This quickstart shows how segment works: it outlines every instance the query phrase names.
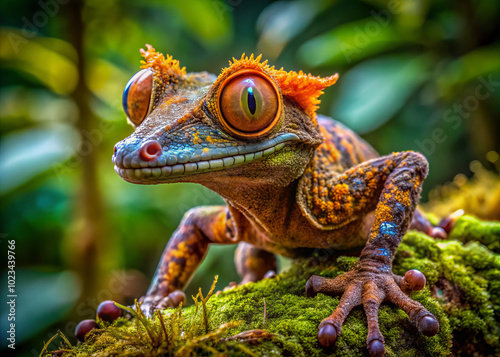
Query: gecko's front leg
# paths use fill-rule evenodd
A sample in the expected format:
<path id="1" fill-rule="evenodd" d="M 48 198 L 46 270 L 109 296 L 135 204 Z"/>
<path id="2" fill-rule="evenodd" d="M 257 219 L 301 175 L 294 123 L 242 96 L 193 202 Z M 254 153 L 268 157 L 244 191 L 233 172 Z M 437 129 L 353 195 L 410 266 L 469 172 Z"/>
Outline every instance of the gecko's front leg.
<path id="1" fill-rule="evenodd" d="M 413 300 L 404 293 L 410 291 L 408 281 L 392 273 L 392 263 L 395 252 L 410 223 L 420 194 L 422 182 L 426 175 L 428 168 L 426 159 L 420 154 L 412 152 L 397 153 L 358 165 L 337 178 L 340 184 L 345 184 L 364 198 L 367 203 L 366 207 L 375 206 L 375 218 L 368 241 L 354 269 L 331 279 L 327 279 L 313 275 L 306 284 L 306 294 L 311 297 L 319 292 L 332 295 L 342 294 L 339 304 L 332 315 L 323 320 L 319 326 L 318 339 L 323 346 L 332 345 L 341 333 L 342 325 L 346 317 L 355 306 L 363 305 L 368 321 L 367 345 L 371 356 L 381 356 L 385 353 L 384 340 L 378 325 L 378 312 L 380 304 L 385 301 L 390 301 L 405 311 L 414 325 L 427 336 L 435 335 L 439 329 L 439 324 L 436 318 L 419 303 Z"/>
<path id="2" fill-rule="evenodd" d="M 183 298 L 182 290 L 188 282 L 207 252 L 209 243 L 228 244 L 236 243 L 226 226 L 232 222 L 228 219 L 227 208 L 222 206 L 211 206 L 207 207 L 198 207 L 188 211 L 169 241 L 162 255 L 152 282 L 145 296 L 140 299 L 141 307 L 145 314 L 150 315 L 154 309 L 158 309 L 177 306 Z"/>

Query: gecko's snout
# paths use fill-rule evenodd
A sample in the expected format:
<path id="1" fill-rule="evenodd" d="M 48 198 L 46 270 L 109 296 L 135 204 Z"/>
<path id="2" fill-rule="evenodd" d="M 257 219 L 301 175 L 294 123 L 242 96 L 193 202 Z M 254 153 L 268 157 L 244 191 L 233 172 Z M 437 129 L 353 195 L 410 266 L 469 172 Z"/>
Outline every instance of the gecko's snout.
<path id="1" fill-rule="evenodd" d="M 139 154 L 142 160 L 147 161 L 152 161 L 156 159 L 161 153 L 162 152 L 162 148 L 158 141 L 154 140 L 149 140 L 143 144 L 139 152 Z"/>

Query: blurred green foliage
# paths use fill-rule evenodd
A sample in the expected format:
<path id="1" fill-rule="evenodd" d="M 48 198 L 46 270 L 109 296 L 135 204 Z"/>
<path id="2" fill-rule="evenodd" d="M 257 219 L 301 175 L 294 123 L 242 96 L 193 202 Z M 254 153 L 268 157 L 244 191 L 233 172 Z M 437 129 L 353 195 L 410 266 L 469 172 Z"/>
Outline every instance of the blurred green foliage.
<path id="1" fill-rule="evenodd" d="M 450 2 L 442 0 L 289 1 L 205 0 L 175 1 L 87 0 L 80 9 L 78 0 L 43 0 L 39 2 L 25 0 L 0 3 L 0 82 L 0 144 L 1 245 L 5 252 L 7 238 L 16 240 L 17 294 L 17 353 L 35 356 L 41 349 L 41 341 L 61 328 L 68 335 L 79 320 L 91 317 L 99 300 L 110 298 L 126 303 L 144 293 L 164 246 L 186 210 L 193 206 L 224 203 L 220 198 L 202 187 L 189 184 L 139 186 L 126 183 L 115 174 L 110 159 L 114 144 L 132 132 L 121 109 L 121 93 L 126 82 L 139 68 L 139 49 L 149 42 L 162 52 L 172 54 L 189 71 L 219 72 L 231 58 L 245 53 L 260 53 L 276 66 L 320 75 L 341 74 L 337 86 L 326 90 L 319 112 L 332 116 L 358 131 L 382 153 L 401 150 L 419 150 L 427 156 L 431 168 L 424 192 L 462 172 L 469 176 L 468 163 L 475 158 L 489 168 L 485 153 L 499 150 L 500 122 L 500 2 L 487 0 Z M 212 250 L 189 286 L 188 296 L 200 286 L 207 290 L 215 274 L 220 274 L 219 289 L 238 278 L 231 267 L 234 247 L 218 247 Z M 78 263 L 84 257 L 93 257 L 96 266 L 91 287 L 86 283 L 85 272 Z M 90 179 L 95 188 L 90 201 L 83 181 Z M 92 212 L 93 203 L 102 223 L 81 212 Z M 82 19 L 82 26 L 71 21 L 76 16 Z M 2 328 L 2 345 L 5 349 L 5 332 Z M 2 327 L 6 321 L 2 311 Z"/>

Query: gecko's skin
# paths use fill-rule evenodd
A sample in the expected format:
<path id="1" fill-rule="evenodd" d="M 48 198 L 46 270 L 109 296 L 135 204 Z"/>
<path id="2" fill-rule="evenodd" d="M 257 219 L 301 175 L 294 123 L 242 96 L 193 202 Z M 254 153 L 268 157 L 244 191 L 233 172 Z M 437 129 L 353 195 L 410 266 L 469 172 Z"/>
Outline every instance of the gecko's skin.
<path id="1" fill-rule="evenodd" d="M 261 280 L 268 271 L 276 270 L 275 254 L 292 257 L 318 249 L 346 250 L 364 247 L 354 269 L 331 279 L 313 276 L 307 281 L 306 292 L 309 296 L 319 293 L 343 295 L 334 313 L 320 323 L 318 336 L 320 343 L 326 346 L 332 345 L 341 333 L 343 321 L 354 306 L 363 305 L 368 319 L 367 345 L 371 355 L 384 355 L 384 339 L 378 328 L 378 308 L 383 301 L 390 301 L 405 311 L 421 332 L 430 336 L 438 333 L 439 325 L 435 317 L 420 304 L 405 294 L 411 292 L 411 281 L 392 274 L 392 260 L 402 237 L 413 222 L 413 227 L 432 235 L 440 235 L 416 209 L 423 181 L 427 175 L 428 165 L 424 156 L 415 152 L 399 152 L 382 156 L 352 131 L 332 119 L 315 114 L 322 90 L 336 82 L 338 75 L 324 78 L 276 69 L 252 56 L 235 60 L 217 77 L 207 73 L 188 73 L 170 56 L 165 57 L 149 46 L 141 51 L 144 57 L 143 70 L 130 81 L 124 93 L 124 105 L 128 118 L 136 129 L 131 136 L 116 144 L 113 159 L 116 172 L 126 181 L 138 184 L 154 184 L 174 182 L 193 182 L 201 184 L 218 193 L 226 200 L 227 206 L 198 207 L 188 211 L 166 247 L 149 290 L 141 299 L 144 312 L 173 305 L 171 294 L 183 289 L 206 254 L 209 244 L 238 244 L 236 266 L 244 282 Z"/>

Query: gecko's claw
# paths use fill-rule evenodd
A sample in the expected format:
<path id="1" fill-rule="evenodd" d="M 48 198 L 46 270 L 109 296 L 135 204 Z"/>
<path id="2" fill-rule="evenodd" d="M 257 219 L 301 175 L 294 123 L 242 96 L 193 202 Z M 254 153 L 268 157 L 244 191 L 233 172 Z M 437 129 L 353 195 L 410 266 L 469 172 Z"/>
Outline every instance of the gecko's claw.
<path id="1" fill-rule="evenodd" d="M 457 220 L 465 213 L 463 209 L 459 209 L 441 220 L 438 224 L 437 228 L 438 227 L 442 228 L 448 235 L 454 227 Z"/>
<path id="2" fill-rule="evenodd" d="M 370 357 L 383 357 L 385 353 L 385 348 L 383 342 L 382 342 L 378 340 L 373 340 L 368 346 Z"/>
<path id="3" fill-rule="evenodd" d="M 443 240 L 447 239 L 448 235 L 448 233 L 441 227 L 433 227 L 430 231 L 429 236 L 430 236 L 436 239 L 440 239 Z"/>
<path id="4" fill-rule="evenodd" d="M 316 296 L 317 294 L 314 288 L 314 280 L 318 279 L 316 278 L 322 278 L 315 275 L 313 275 L 307 280 L 305 288 L 306 295 L 308 298 L 312 298 Z"/>
<path id="5" fill-rule="evenodd" d="M 418 325 L 418 329 L 425 335 L 429 337 L 436 335 L 439 331 L 439 324 L 437 320 L 434 316 L 430 315 L 425 315 L 427 316 L 422 317 L 419 322 Z"/>
<path id="6" fill-rule="evenodd" d="M 318 340 L 322 346 L 327 347 L 331 346 L 332 345 L 336 342 L 337 336 L 337 332 L 335 328 L 332 324 L 328 323 L 327 323 L 320 327 L 317 335 L 318 339 Z"/>
<path id="7" fill-rule="evenodd" d="M 267 271 L 263 278 L 264 279 L 271 279 L 276 277 L 277 275 L 276 271 L 274 270 L 270 270 L 268 271 Z"/>

